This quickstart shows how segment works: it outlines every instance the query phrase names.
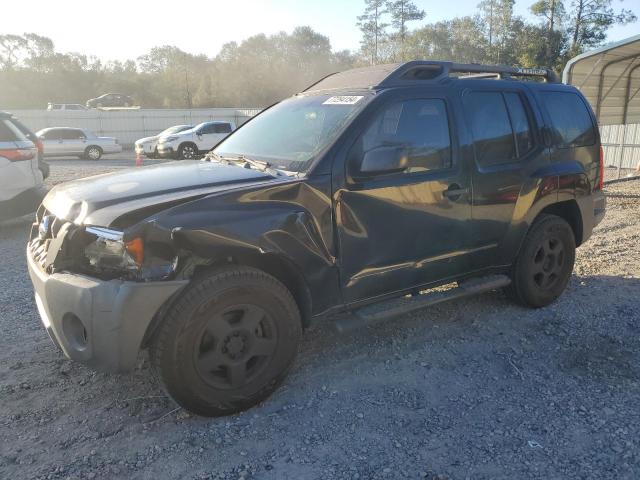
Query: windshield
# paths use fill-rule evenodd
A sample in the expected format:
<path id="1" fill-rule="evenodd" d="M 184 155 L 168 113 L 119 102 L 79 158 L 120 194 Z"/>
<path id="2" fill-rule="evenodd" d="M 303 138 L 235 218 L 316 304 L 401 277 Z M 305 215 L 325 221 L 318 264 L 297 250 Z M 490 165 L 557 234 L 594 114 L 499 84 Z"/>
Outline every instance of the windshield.
<path id="1" fill-rule="evenodd" d="M 267 162 L 274 167 L 294 172 L 304 172 L 316 155 L 330 144 L 341 129 L 369 100 L 371 96 L 355 95 L 345 96 L 317 95 L 315 96 L 297 96 L 281 102 L 261 114 L 230 136 L 215 148 L 214 152 L 221 157 L 234 157 L 243 156 L 256 160 Z"/>
<path id="2" fill-rule="evenodd" d="M 160 133 L 159 136 L 163 136 L 178 133 L 185 130 L 193 128 L 193 126 L 189 125 L 179 125 L 177 126 L 173 126 L 168 128 Z"/>

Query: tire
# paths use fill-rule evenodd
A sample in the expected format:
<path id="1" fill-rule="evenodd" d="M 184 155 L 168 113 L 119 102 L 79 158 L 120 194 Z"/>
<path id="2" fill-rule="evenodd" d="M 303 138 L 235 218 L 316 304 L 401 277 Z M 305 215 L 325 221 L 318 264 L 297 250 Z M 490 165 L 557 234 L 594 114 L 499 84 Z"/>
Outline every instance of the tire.
<path id="1" fill-rule="evenodd" d="M 177 404 L 189 411 L 202 416 L 217 416 L 228 415 L 252 407 L 270 395 L 284 379 L 296 356 L 302 330 L 299 310 L 290 292 L 275 278 L 257 269 L 246 267 L 231 267 L 216 271 L 190 285 L 170 308 L 154 336 L 150 348 L 151 363 L 164 388 Z"/>
<path id="2" fill-rule="evenodd" d="M 85 150 L 84 154 L 84 158 L 90 160 L 96 161 L 100 159 L 102 156 L 103 152 L 101 148 L 97 146 L 93 145 L 92 146 L 88 146 Z"/>
<path id="3" fill-rule="evenodd" d="M 196 145 L 192 143 L 186 143 L 180 145 L 177 152 L 177 158 L 180 159 L 191 160 L 196 158 L 198 154 L 198 150 Z"/>
<path id="4" fill-rule="evenodd" d="M 558 298 L 566 288 L 573 270 L 575 259 L 575 239 L 571 226 L 563 219 L 554 215 L 543 214 L 533 224 L 526 236 L 517 258 L 511 274 L 512 283 L 506 288 L 507 293 L 512 299 L 525 306 L 536 308 L 547 306 Z"/>

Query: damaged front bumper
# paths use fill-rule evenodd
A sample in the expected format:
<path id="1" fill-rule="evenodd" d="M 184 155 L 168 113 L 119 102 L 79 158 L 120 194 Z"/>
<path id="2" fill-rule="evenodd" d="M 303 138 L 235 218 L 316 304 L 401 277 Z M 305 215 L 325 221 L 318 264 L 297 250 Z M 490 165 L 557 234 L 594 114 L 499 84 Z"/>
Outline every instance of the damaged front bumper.
<path id="1" fill-rule="evenodd" d="M 133 368 L 148 326 L 164 304 L 188 284 L 188 280 L 145 282 L 138 282 L 118 280 L 101 280 L 84 275 L 68 273 L 47 274 L 33 258 L 31 252 L 27 248 L 28 269 L 34 288 L 37 307 L 47 332 L 68 358 L 83 363 L 96 370 L 111 372 L 122 372 Z"/>

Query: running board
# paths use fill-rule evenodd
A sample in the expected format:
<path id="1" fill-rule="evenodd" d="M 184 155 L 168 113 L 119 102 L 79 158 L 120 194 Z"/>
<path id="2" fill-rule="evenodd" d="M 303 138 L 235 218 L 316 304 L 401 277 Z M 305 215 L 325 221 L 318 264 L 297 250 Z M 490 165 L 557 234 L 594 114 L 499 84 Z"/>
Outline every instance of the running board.
<path id="1" fill-rule="evenodd" d="M 457 299 L 505 287 L 512 282 L 507 275 L 490 275 L 492 276 L 479 277 L 459 282 L 458 286 L 445 291 L 436 291 L 409 297 L 397 298 L 384 302 L 366 306 L 354 311 L 353 315 L 337 319 L 335 325 L 338 332 L 343 333 L 386 320 L 446 301 Z"/>

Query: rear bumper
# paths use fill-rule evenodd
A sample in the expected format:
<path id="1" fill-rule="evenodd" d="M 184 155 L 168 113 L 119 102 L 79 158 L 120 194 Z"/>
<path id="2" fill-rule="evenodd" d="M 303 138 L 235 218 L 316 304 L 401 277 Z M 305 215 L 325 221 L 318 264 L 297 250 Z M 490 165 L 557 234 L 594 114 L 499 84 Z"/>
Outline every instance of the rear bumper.
<path id="1" fill-rule="evenodd" d="M 8 200 L 0 201 L 0 221 L 16 218 L 29 213 L 35 212 L 47 193 L 47 189 L 42 185 L 31 188 L 22 192 L 16 196 Z"/>
<path id="2" fill-rule="evenodd" d="M 116 280 L 104 281 L 79 274 L 57 273 L 49 275 L 41 270 L 27 250 L 28 269 L 34 287 L 36 303 L 42 322 L 52 340 L 68 358 L 83 363 L 96 370 L 110 372 L 122 372 L 133 368 L 147 328 L 158 311 L 167 300 L 187 285 L 188 281 L 147 282 L 143 283 Z"/>
<path id="3" fill-rule="evenodd" d="M 582 243 L 586 242 L 591 236 L 594 228 L 604 219 L 606 212 L 606 197 L 603 191 L 595 191 L 590 195 L 576 199 L 581 212 L 583 232 L 582 239 Z"/>
<path id="4" fill-rule="evenodd" d="M 108 145 L 101 147 L 103 150 L 103 154 L 121 153 L 123 148 L 120 144 L 117 144 L 113 145 Z"/>

